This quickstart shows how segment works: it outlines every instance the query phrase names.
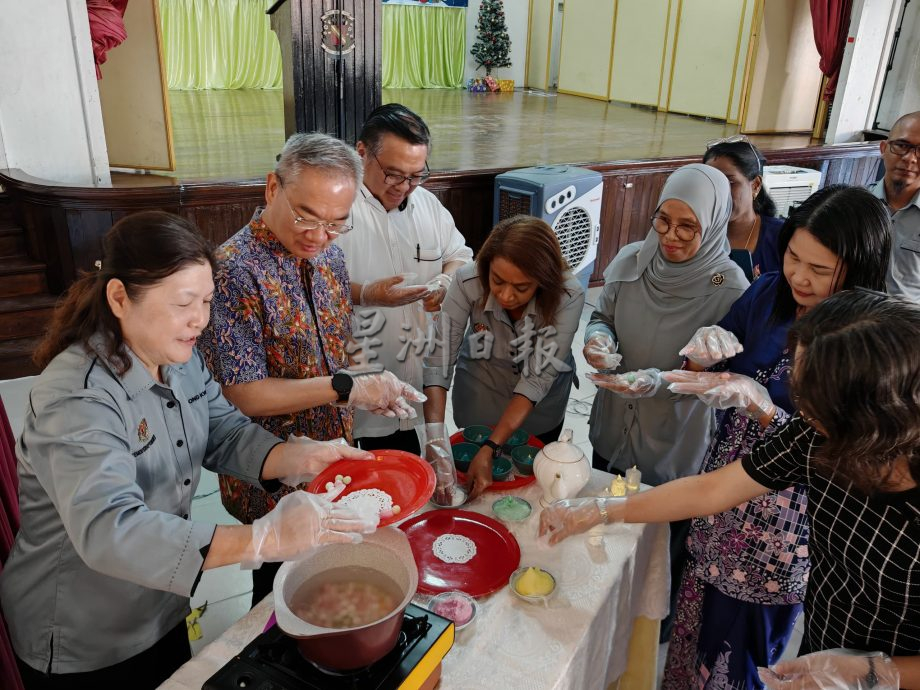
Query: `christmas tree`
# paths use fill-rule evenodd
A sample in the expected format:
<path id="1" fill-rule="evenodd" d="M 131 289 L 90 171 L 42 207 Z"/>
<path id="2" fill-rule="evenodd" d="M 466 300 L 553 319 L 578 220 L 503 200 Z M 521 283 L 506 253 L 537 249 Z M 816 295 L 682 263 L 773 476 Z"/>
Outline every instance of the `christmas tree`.
<path id="1" fill-rule="evenodd" d="M 510 55 L 511 42 L 508 35 L 502 0 L 482 0 L 476 25 L 477 33 L 477 38 L 470 52 L 477 61 L 477 67 L 484 67 L 487 75 L 491 75 L 492 69 L 511 66 Z"/>

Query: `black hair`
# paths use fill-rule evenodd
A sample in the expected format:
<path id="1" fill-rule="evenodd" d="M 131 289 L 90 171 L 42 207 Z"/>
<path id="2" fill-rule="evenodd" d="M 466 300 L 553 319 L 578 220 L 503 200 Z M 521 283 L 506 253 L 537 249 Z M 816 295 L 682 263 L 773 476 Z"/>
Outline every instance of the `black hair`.
<path id="1" fill-rule="evenodd" d="M 816 468 L 826 476 L 838 476 L 869 496 L 889 486 L 897 458 L 906 457 L 911 477 L 920 484 L 920 347 L 920 306 L 907 300 L 868 290 L 857 289 L 840 292 L 828 298 L 796 322 L 790 330 L 790 345 L 799 347 L 791 381 L 791 389 L 803 418 L 812 422 L 827 438 L 814 460 Z"/>
<path id="2" fill-rule="evenodd" d="M 424 145 L 430 148 L 430 131 L 422 118 L 405 106 L 397 103 L 390 103 L 375 108 L 369 115 L 362 128 L 359 139 L 375 156 L 379 151 L 380 141 L 385 134 L 391 134 L 414 145 Z"/>
<path id="3" fill-rule="evenodd" d="M 703 164 L 708 163 L 713 159 L 723 157 L 729 159 L 747 180 L 752 181 L 763 174 L 763 168 L 766 163 L 766 159 L 754 145 L 744 141 L 737 142 L 722 142 L 709 147 L 703 157 Z M 760 215 L 774 217 L 777 211 L 775 203 L 768 193 L 763 183 L 757 195 L 753 200 L 753 207 L 755 212 Z"/>
<path id="4" fill-rule="evenodd" d="M 778 236 L 778 252 L 784 262 L 789 242 L 796 230 L 805 229 L 822 245 L 837 255 L 839 262 L 836 273 L 845 272 L 834 288 L 834 292 L 855 287 L 884 290 L 890 255 L 891 240 L 889 215 L 883 203 L 864 188 L 842 185 L 831 185 L 816 192 L 790 213 Z M 773 311 L 774 320 L 781 323 L 795 318 L 798 306 L 782 270 Z"/>
<path id="5" fill-rule="evenodd" d="M 120 322 L 109 307 L 106 289 L 109 281 L 116 278 L 122 282 L 129 297 L 134 300 L 147 289 L 192 264 L 209 264 L 213 272 L 216 267 L 210 244 L 190 222 L 178 216 L 160 211 L 145 211 L 126 216 L 113 225 L 104 236 L 102 258 L 97 270 L 84 274 L 73 283 L 56 307 L 48 330 L 35 352 L 33 360 L 42 369 L 58 354 L 74 343 L 79 342 L 90 352 L 89 341 L 96 334 L 102 337 L 105 357 L 121 376 L 131 368 L 131 360 L 126 348 Z"/>

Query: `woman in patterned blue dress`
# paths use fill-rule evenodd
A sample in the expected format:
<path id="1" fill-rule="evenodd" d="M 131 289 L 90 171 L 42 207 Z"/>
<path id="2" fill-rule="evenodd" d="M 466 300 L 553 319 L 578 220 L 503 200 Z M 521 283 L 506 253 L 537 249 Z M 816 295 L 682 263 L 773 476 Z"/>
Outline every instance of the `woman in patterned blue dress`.
<path id="1" fill-rule="evenodd" d="M 795 406 L 789 395 L 790 352 L 787 347 L 787 332 L 795 320 L 835 292 L 856 286 L 884 290 L 890 240 L 887 212 L 863 189 L 836 185 L 817 192 L 793 212 L 781 231 L 778 244 L 783 256 L 783 271 L 762 275 L 733 306 L 717 326 L 701 328 L 680 354 L 687 355 L 686 371 L 663 375 L 673 392 L 694 393 L 705 402 L 724 411 L 701 472 L 711 472 L 748 454 L 755 443 L 786 423 Z M 808 577 L 808 527 L 805 492 L 798 486 L 768 493 L 726 512 L 693 520 L 688 545 L 691 557 L 683 573 L 662 686 L 663 690 L 761 688 L 757 667 L 774 664 L 784 652 L 803 601 Z"/>

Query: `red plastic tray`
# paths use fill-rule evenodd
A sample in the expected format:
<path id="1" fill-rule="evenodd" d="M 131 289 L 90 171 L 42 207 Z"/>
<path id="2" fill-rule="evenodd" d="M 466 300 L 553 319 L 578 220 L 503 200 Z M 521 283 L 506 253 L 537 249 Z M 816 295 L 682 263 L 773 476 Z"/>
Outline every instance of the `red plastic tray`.
<path id="1" fill-rule="evenodd" d="M 313 493 L 324 493 L 326 484 L 333 481 L 337 475 L 351 476 L 352 480 L 336 501 L 357 490 L 375 488 L 387 492 L 401 509 L 399 513 L 381 520 L 380 527 L 392 524 L 413 514 L 426 504 L 433 494 L 436 484 L 435 474 L 430 465 L 419 456 L 400 450 L 374 450 L 375 461 L 341 460 L 329 466 L 310 483 L 308 490 Z"/>
<path id="2" fill-rule="evenodd" d="M 515 470 L 512 468 L 512 475 L 513 479 L 499 482 L 493 482 L 485 491 L 511 491 L 529 485 L 535 481 L 535 475 L 525 476 L 514 474 Z M 538 448 L 543 448 L 545 444 L 532 434 L 525 444 Z M 458 443 L 466 442 L 461 431 L 459 431 L 450 436 L 450 442 L 452 446 Z M 457 469 L 458 481 L 464 484 L 467 480 L 466 473 Z"/>
<path id="3" fill-rule="evenodd" d="M 403 522 L 398 526 L 407 534 L 419 573 L 418 592 L 426 594 L 435 594 L 452 590 L 459 590 L 475 597 L 492 593 L 506 585 L 511 575 L 519 567 L 521 554 L 517 540 L 500 522 L 475 512 L 454 509 L 428 511 Z M 432 546 L 436 538 L 445 534 L 462 535 L 472 540 L 477 546 L 477 554 L 466 563 L 446 563 L 433 554 Z"/>

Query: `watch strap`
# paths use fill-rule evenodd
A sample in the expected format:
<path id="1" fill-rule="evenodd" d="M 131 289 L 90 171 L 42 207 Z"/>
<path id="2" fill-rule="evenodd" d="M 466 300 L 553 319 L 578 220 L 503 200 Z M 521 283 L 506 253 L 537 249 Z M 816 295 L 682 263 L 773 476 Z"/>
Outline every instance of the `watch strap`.
<path id="1" fill-rule="evenodd" d="M 493 453 L 493 457 L 497 456 L 501 451 L 502 446 L 491 439 L 486 439 L 482 445 L 491 448 Z"/>

